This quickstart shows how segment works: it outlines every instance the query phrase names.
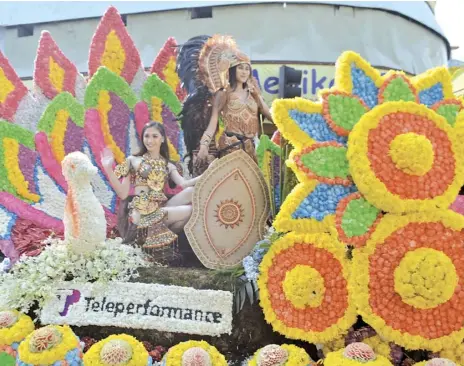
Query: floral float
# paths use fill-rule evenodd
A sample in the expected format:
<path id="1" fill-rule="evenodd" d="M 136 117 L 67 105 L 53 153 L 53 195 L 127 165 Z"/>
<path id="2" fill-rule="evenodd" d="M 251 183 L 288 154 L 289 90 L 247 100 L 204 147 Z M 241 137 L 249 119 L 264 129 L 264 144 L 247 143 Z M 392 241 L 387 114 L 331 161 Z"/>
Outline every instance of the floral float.
<path id="1" fill-rule="evenodd" d="M 293 345 L 289 345 L 285 344 L 281 345 L 271 344 L 257 350 L 252 359 L 248 362 L 248 366 L 306 366 L 311 365 L 312 361 L 304 349 Z"/>
<path id="2" fill-rule="evenodd" d="M 458 141 L 464 134 L 464 103 L 453 95 L 450 76 L 446 68 L 438 68 L 412 78 L 401 72 L 391 71 L 382 75 L 354 52 L 345 52 L 337 61 L 335 84 L 332 89 L 323 91 L 318 103 L 299 98 L 276 100 L 273 105 L 274 120 L 280 131 L 295 147 L 287 162 L 300 181 L 285 201 L 274 223 L 276 230 L 294 234 L 313 233 L 317 237 L 330 234 L 332 243 L 338 241 L 353 248 L 353 259 L 348 266 L 351 272 L 347 279 L 357 312 L 383 340 L 411 349 L 425 349 L 437 352 L 446 346 L 455 347 L 464 339 L 463 292 L 460 285 L 463 276 L 461 263 L 464 217 L 449 210 L 464 183 L 464 150 Z M 279 308 L 278 302 L 264 303 L 265 314 L 271 308 L 277 315 L 265 318 L 276 330 L 288 336 L 285 328 L 277 327 L 276 319 L 294 313 L 298 305 L 287 303 L 285 308 Z M 342 333 L 332 332 L 330 336 L 316 337 L 313 341 L 322 343 L 336 339 Z M 305 335 L 293 333 L 296 338 L 304 339 Z M 271 249 L 262 263 L 273 254 Z M 325 289 L 335 285 L 325 283 Z"/>
<path id="3" fill-rule="evenodd" d="M 17 311 L 13 310 L 11 311 L 0 311 L 0 359 L 3 363 L 2 364 L 8 365 L 8 362 L 13 364 L 16 358 L 18 346 L 24 339 L 27 336 L 34 331 L 35 327 L 32 319 L 28 316 Z"/>
<path id="4" fill-rule="evenodd" d="M 227 362 L 225 358 L 215 347 L 204 341 L 187 341 L 178 344 L 170 348 L 164 357 L 161 364 L 163 366 L 226 366 Z"/>
<path id="5" fill-rule="evenodd" d="M 370 346 L 364 343 L 358 343 L 352 343 L 345 348 L 338 351 L 329 353 L 324 361 L 324 366 L 355 366 L 359 365 L 386 366 L 390 366 L 393 364 L 388 359 L 380 355 L 376 355 Z"/>
<path id="6" fill-rule="evenodd" d="M 20 345 L 18 349 L 17 366 L 32 366 L 36 365 L 51 366 L 60 366 L 64 365 L 73 366 L 83 366 L 82 358 L 83 354 L 79 340 L 69 326 L 48 326 L 38 329 L 31 333 Z"/>
<path id="7" fill-rule="evenodd" d="M 109 366 L 113 365 L 122 366 L 152 366 L 152 359 L 149 355 L 143 344 L 135 339 L 134 337 L 124 334 L 120 334 L 118 335 L 112 335 L 103 340 L 93 344 L 84 356 L 84 364 L 90 366 Z"/>

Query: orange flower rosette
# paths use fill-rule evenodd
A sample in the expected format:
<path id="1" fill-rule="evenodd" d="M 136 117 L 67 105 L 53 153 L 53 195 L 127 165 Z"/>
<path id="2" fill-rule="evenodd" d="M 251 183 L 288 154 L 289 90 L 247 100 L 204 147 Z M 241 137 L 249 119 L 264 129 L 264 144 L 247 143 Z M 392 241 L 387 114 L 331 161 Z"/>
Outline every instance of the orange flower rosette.
<path id="1" fill-rule="evenodd" d="M 464 290 L 461 285 L 464 278 L 464 236 L 461 231 L 464 227 L 464 217 L 451 211 L 432 211 L 401 216 L 385 215 L 365 247 L 354 252 L 352 285 L 359 314 L 385 339 L 409 349 L 427 349 L 438 353 L 444 346 L 455 347 L 460 344 L 464 336 Z"/>
<path id="2" fill-rule="evenodd" d="M 260 303 L 263 309 L 266 321 L 272 325 L 274 330 L 292 339 L 299 339 L 316 343 L 324 343 L 335 339 L 346 332 L 356 320 L 356 311 L 353 301 L 353 293 L 348 285 L 349 271 L 349 262 L 346 255 L 344 246 L 329 235 L 325 234 L 309 235 L 289 233 L 273 244 L 261 263 L 258 284 L 260 291 Z"/>

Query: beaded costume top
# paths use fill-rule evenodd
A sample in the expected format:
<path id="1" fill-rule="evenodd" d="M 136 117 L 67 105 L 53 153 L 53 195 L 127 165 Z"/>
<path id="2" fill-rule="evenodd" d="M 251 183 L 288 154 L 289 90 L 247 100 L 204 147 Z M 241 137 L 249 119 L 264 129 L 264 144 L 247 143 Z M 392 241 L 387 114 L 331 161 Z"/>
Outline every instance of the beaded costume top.
<path id="1" fill-rule="evenodd" d="M 235 133 L 252 138 L 258 133 L 259 122 L 258 117 L 258 105 L 250 93 L 244 103 L 236 94 L 228 92 L 227 101 L 223 108 L 222 113 L 225 129 L 226 131 Z"/>

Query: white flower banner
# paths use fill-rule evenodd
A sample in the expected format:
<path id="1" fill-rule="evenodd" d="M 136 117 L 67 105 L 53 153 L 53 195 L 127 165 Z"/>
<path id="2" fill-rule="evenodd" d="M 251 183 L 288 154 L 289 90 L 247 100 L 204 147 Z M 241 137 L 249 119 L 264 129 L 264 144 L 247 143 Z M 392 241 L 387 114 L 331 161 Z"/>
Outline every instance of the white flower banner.
<path id="1" fill-rule="evenodd" d="M 56 287 L 56 297 L 44 304 L 41 314 L 41 320 L 43 324 L 66 324 L 80 326 L 90 325 L 109 326 L 143 329 L 152 329 L 163 331 L 216 336 L 226 333 L 230 334 L 232 327 L 232 317 L 233 297 L 232 292 L 212 290 L 198 290 L 188 287 L 168 286 L 157 284 L 129 283 L 125 282 L 112 282 L 105 286 L 88 283 L 82 284 L 74 284 L 66 282 Z"/>

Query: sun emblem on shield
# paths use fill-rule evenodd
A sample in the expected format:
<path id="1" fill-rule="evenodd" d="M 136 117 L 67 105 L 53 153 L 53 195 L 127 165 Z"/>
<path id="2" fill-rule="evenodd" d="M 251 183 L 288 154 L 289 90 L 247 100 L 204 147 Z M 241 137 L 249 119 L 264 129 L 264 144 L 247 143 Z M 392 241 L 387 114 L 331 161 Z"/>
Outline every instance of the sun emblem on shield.
<path id="1" fill-rule="evenodd" d="M 239 202 L 232 199 L 228 199 L 230 200 L 221 201 L 221 203 L 217 205 L 217 209 L 215 211 L 215 216 L 220 226 L 224 226 L 226 229 L 238 227 L 243 220 L 244 215 L 242 206 Z"/>

